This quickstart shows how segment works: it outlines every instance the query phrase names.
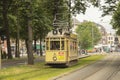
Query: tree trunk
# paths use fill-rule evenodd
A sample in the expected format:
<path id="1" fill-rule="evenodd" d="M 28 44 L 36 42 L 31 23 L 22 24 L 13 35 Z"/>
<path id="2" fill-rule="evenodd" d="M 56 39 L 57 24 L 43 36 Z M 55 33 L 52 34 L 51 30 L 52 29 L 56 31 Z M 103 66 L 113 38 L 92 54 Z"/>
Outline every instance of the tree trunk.
<path id="1" fill-rule="evenodd" d="M 34 37 L 34 52 L 38 51 L 37 50 L 36 43 L 36 40 L 37 42 L 36 37 Z"/>
<path id="2" fill-rule="evenodd" d="M 27 56 L 28 54 L 28 43 L 27 45 L 28 40 L 26 39 L 25 38 L 25 43 L 27 51 Z"/>
<path id="3" fill-rule="evenodd" d="M 3 0 L 3 24 L 6 31 L 7 45 L 8 59 L 12 59 L 11 49 L 10 42 L 10 36 L 9 25 L 7 16 L 8 12 L 8 11 L 7 7 L 8 8 L 7 4 L 7 0 Z"/>
<path id="4" fill-rule="evenodd" d="M 26 6 L 28 7 L 25 9 L 28 9 L 27 15 L 28 13 L 27 18 L 27 30 L 28 34 L 26 35 L 28 35 L 27 40 L 27 51 L 28 63 L 29 65 L 33 65 L 34 63 L 33 51 L 33 47 L 32 42 L 33 41 L 32 34 L 33 33 L 32 30 L 32 0 L 29 0 L 26 2 L 30 4 Z"/>
<path id="5" fill-rule="evenodd" d="M 28 24 L 28 43 L 27 41 L 28 47 L 28 64 L 33 65 L 34 63 L 33 53 L 32 42 L 32 28 L 31 23 L 32 23 L 29 19 Z"/>
<path id="6" fill-rule="evenodd" d="M 18 41 L 17 43 L 17 38 L 16 36 L 15 48 L 15 57 L 17 57 L 17 45 Z"/>
<path id="7" fill-rule="evenodd" d="M 19 42 L 18 33 L 17 35 L 16 42 L 16 46 L 15 57 L 18 58 L 20 57 L 19 48 Z"/>
<path id="8" fill-rule="evenodd" d="M 40 37 L 40 56 L 43 56 L 42 49 L 42 39 Z"/>
<path id="9" fill-rule="evenodd" d="M 17 30 L 16 43 L 16 53 L 15 57 L 19 58 L 20 57 L 19 44 L 19 29 L 18 18 L 17 20 L 17 24 L 16 28 L 17 26 Z"/>

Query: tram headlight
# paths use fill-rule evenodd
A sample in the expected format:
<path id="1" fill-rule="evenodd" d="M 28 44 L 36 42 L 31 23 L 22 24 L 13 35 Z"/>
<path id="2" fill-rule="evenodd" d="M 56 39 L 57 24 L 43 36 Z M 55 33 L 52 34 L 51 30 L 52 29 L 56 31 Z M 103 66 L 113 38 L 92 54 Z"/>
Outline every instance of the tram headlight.
<path id="1" fill-rule="evenodd" d="M 53 58 L 53 61 L 57 61 L 57 57 L 55 55 Z"/>

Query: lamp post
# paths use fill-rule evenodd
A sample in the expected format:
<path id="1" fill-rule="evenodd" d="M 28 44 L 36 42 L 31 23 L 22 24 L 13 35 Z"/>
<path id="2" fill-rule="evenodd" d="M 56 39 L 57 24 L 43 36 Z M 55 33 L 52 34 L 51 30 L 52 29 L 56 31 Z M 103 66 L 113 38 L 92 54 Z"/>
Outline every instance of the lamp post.
<path id="1" fill-rule="evenodd" d="M 92 25 L 92 47 L 94 47 L 94 31 L 93 33 L 94 30 Z"/>

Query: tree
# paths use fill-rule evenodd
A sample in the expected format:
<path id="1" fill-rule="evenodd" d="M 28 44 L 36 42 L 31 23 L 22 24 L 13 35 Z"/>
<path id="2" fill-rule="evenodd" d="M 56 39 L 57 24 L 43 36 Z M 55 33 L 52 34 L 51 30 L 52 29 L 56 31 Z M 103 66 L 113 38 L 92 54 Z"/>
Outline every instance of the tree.
<path id="1" fill-rule="evenodd" d="M 20 29 L 19 18 L 19 11 L 21 4 L 20 2 L 22 1 L 17 0 L 13 0 L 13 2 L 11 3 L 13 3 L 10 9 L 10 15 L 9 13 L 10 17 L 10 22 L 9 20 L 10 24 L 10 34 L 11 32 L 10 36 L 14 39 L 16 40 L 15 49 L 15 57 L 19 58 L 20 57 L 19 44 L 20 34 L 19 36 L 20 32 L 19 34 Z"/>
<path id="2" fill-rule="evenodd" d="M 102 9 L 104 13 L 102 16 L 108 15 L 112 15 L 112 18 L 111 23 L 113 27 L 113 29 L 116 29 L 116 32 L 119 36 L 120 34 L 120 29 L 119 26 L 120 26 L 119 22 L 120 24 L 119 20 L 120 12 L 119 11 L 120 1 L 118 0 L 106 0 L 105 3 L 105 5 L 102 5 Z"/>
<path id="3" fill-rule="evenodd" d="M 0 26 L 4 26 L 6 24 L 9 26 L 6 28 L 4 27 L 2 28 L 4 32 L 4 35 L 7 37 L 6 35 L 8 34 L 10 36 L 6 39 L 11 38 L 17 39 L 16 40 L 17 44 L 16 42 L 17 47 L 16 45 L 16 50 L 17 50 L 15 54 L 16 57 L 19 57 L 19 53 L 18 55 L 19 51 L 18 47 L 19 49 L 18 45 L 19 47 L 19 42 L 17 34 L 19 32 L 17 27 L 19 26 L 18 23 L 17 14 L 18 14 L 17 10 L 18 12 L 17 8 L 18 10 L 18 4 L 21 2 L 18 0 L 8 0 L 10 1 L 3 0 L 0 1 L 1 4 L 0 5 L 0 11 L 2 12 L 6 12 L 7 19 L 6 17 L 7 20 L 7 21 L 4 19 L 2 19 L 6 16 L 4 16 L 2 15 L 3 18 L 2 17 L 1 23 L 2 21 L 2 25 Z M 7 50 L 8 54 L 8 59 L 11 59 L 12 54 L 11 53 L 10 41 L 9 40 L 11 39 L 7 40 L 7 48 L 8 52 Z M 6 4 L 6 9 L 4 9 L 6 10 L 2 9 L 1 8 L 3 8 L 3 5 L 4 7 Z M 4 1 L 6 1 L 5 3 L 4 5 L 3 3 Z"/>
<path id="4" fill-rule="evenodd" d="M 31 61 L 33 65 L 33 62 L 33 51 L 28 51 L 30 50 L 34 50 L 32 49 L 33 48 L 29 49 L 31 42 L 30 44 L 30 41 L 32 42 L 33 39 L 30 40 L 29 43 L 28 42 L 28 38 L 29 40 L 27 33 L 29 31 L 28 29 L 28 25 L 31 26 L 32 26 L 32 32 L 30 32 L 31 36 L 33 34 L 34 38 L 37 39 L 43 39 L 47 33 L 50 29 L 51 23 L 51 19 L 50 21 L 49 17 L 48 13 L 47 13 L 45 8 L 44 8 L 42 3 L 41 0 L 33 0 L 31 6 L 32 6 L 30 9 L 29 4 L 30 6 L 29 2 L 22 2 L 21 5 L 22 5 L 19 11 L 19 20 L 21 28 L 20 29 L 20 34 L 21 38 L 25 40 L 27 49 L 28 57 L 28 64 L 31 64 Z M 28 54 L 32 54 L 32 55 L 30 55 Z M 31 20 L 30 22 L 28 21 Z M 32 38 L 33 38 L 32 36 L 31 39 Z M 31 11 L 33 12 L 30 12 Z M 30 14 L 31 13 L 33 14 Z M 31 46 L 32 48 L 32 45 Z"/>
<path id="5" fill-rule="evenodd" d="M 19 27 L 18 29 L 19 26 L 17 16 L 9 14 L 9 18 L 10 30 L 10 37 L 15 40 L 16 40 L 15 45 L 15 56 L 16 58 L 20 57 L 19 52 Z"/>
<path id="6" fill-rule="evenodd" d="M 49 12 L 51 16 L 51 20 L 53 20 L 53 23 L 57 23 L 55 21 L 57 18 L 59 20 L 59 17 L 64 23 L 66 20 L 66 22 L 70 24 L 66 27 L 70 26 L 68 27 L 71 28 L 71 22 L 70 18 L 71 20 L 71 15 L 77 15 L 75 14 L 85 13 L 86 9 L 89 5 L 88 3 L 90 3 L 95 6 L 98 6 L 99 4 L 99 0 L 43 0 L 43 1 L 48 12 L 48 14 Z M 65 15 L 65 21 L 63 21 L 64 19 L 61 19 L 62 15 L 63 17 L 65 14 L 66 16 Z M 56 17 L 56 16 L 58 13 L 59 15 Z M 61 27 L 65 27 L 67 26 L 63 26 Z M 55 25 L 54 28 L 56 27 Z M 59 23 L 61 22 L 57 22 Z"/>
<path id="7" fill-rule="evenodd" d="M 117 8 L 117 6 L 116 6 L 119 2 L 119 0 L 105 0 L 105 4 L 103 6 L 101 3 L 101 10 L 103 10 L 103 15 L 102 16 L 108 15 L 112 15 L 113 13 Z"/>
<path id="8" fill-rule="evenodd" d="M 27 36 L 28 40 L 27 41 L 27 46 L 28 50 L 27 48 L 28 52 L 27 50 L 28 55 L 27 53 L 28 59 L 28 63 L 29 65 L 33 65 L 34 64 L 33 51 L 32 46 L 33 36 L 33 32 L 32 25 L 33 27 L 32 22 L 33 15 L 32 11 L 33 9 L 32 4 L 32 0 L 28 0 L 30 1 L 25 1 L 26 5 L 26 9 L 27 13 L 26 11 L 27 15 L 26 18 L 27 16 L 27 32 L 28 30 L 27 34 L 28 38 Z"/>
<path id="9" fill-rule="evenodd" d="M 42 57 L 42 52 L 41 43 L 42 41 L 50 30 L 52 29 L 52 20 L 51 22 L 49 14 L 45 11 L 44 4 L 40 1 L 38 1 L 36 5 L 35 3 L 34 10 L 34 12 L 33 12 L 35 16 L 34 15 L 33 21 L 33 25 L 34 39 L 35 41 L 39 39 L 40 41 L 40 54 Z M 36 46 L 35 44 L 34 48 Z"/>
<path id="10" fill-rule="evenodd" d="M 0 10 L 2 13 L 2 14 L 0 13 L 0 28 L 1 26 L 2 30 L 5 30 L 5 34 L 7 38 L 8 52 L 8 57 L 9 59 L 12 58 L 10 43 L 10 39 L 11 37 L 15 37 L 17 35 L 13 35 L 13 33 L 17 33 L 20 32 L 20 38 L 25 40 L 26 42 L 26 44 L 28 53 L 32 54 L 32 51 L 28 51 L 29 50 L 33 50 L 28 47 L 30 46 L 31 47 L 33 46 L 31 45 L 28 46 L 27 40 L 28 42 L 28 39 L 30 43 L 31 44 L 32 40 L 32 39 L 29 40 L 30 36 L 28 37 L 27 32 L 32 35 L 34 32 L 34 36 L 37 35 L 37 38 L 42 40 L 48 32 L 49 31 L 51 30 L 53 26 L 53 22 L 55 21 L 56 23 L 55 17 L 57 17 L 57 19 L 62 21 L 63 23 L 64 21 L 66 22 L 70 19 L 71 19 L 70 15 L 73 14 L 82 13 L 80 12 L 84 13 L 88 4 L 88 2 L 92 3 L 94 5 L 98 4 L 98 2 L 99 0 L 80 0 L 32 0 L 32 2 L 28 2 L 31 0 L 1 0 L 0 3 Z M 28 59 L 31 60 L 33 61 L 33 55 L 30 56 L 32 57 Z M 19 26 L 19 31 L 14 29 L 17 29 L 16 25 L 17 26 Z M 32 30 L 27 30 L 29 29 L 33 29 L 33 33 Z M 68 3 L 73 3 L 73 5 L 72 5 Z M 65 27 L 64 25 L 60 27 Z M 17 37 L 16 41 L 18 39 L 18 35 Z M 69 13 L 69 18 L 68 16 Z M 19 19 L 19 23 L 18 21 Z M 59 13 L 61 14 L 58 14 Z M 71 24 L 71 21 L 70 22 Z M 5 27 L 2 27 L 3 26 Z M 29 32 L 30 31 L 32 32 Z"/>
<path id="11" fill-rule="evenodd" d="M 101 35 L 98 28 L 95 23 L 86 21 L 82 23 L 77 27 L 76 31 L 78 35 L 78 40 L 80 44 L 78 45 L 80 45 L 82 49 L 87 49 L 91 47 L 93 47 L 93 45 L 97 44 L 97 42 L 101 39 Z"/>
<path id="12" fill-rule="evenodd" d="M 114 12 L 112 17 L 111 24 L 113 25 L 113 29 L 116 29 L 116 32 L 119 36 L 120 34 L 120 3 L 119 3 L 116 10 Z"/>
<path id="13" fill-rule="evenodd" d="M 0 3 L 0 7 L 2 7 L 2 11 L 1 9 L 3 20 L 3 26 L 5 30 L 5 35 L 7 39 L 7 49 L 8 55 L 8 59 L 12 59 L 11 49 L 10 42 L 10 35 L 9 22 L 8 17 L 9 9 L 12 3 L 12 0 L 6 1 L 8 0 L 1 0 Z"/>

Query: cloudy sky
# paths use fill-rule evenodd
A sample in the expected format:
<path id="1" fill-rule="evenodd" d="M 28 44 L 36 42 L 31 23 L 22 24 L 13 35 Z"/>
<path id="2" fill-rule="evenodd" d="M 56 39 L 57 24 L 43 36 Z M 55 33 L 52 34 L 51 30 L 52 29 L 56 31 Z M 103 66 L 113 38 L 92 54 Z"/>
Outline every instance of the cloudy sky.
<path id="1" fill-rule="evenodd" d="M 109 32 L 114 33 L 114 30 L 113 30 L 111 25 L 110 24 L 111 16 L 109 16 L 101 17 L 102 13 L 103 12 L 98 9 L 99 8 L 90 7 L 90 9 L 89 7 L 84 15 L 82 14 L 77 15 L 76 18 L 81 22 L 84 20 L 86 20 L 98 23 L 104 26 L 107 32 L 109 33 L 111 33 Z"/>

